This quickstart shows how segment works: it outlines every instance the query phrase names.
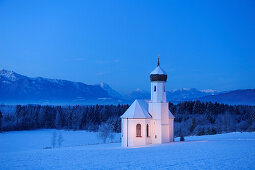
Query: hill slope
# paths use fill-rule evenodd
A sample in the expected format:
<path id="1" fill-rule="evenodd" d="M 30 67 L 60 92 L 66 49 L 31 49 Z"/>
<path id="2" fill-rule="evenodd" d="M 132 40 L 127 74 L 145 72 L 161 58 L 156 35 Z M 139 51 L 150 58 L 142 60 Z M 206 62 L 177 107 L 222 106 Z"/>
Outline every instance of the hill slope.
<path id="1" fill-rule="evenodd" d="M 157 169 L 255 169 L 254 159 L 255 155 L 254 149 L 255 147 L 255 133 L 234 133 L 205 136 L 199 136 L 185 137 L 186 141 L 181 143 L 177 137 L 176 142 L 159 145 L 150 145 L 142 147 L 130 148 L 121 148 L 120 143 L 102 144 L 96 144 L 102 141 L 96 141 L 96 135 L 91 132 L 77 131 L 57 131 L 57 138 L 61 133 L 64 140 L 62 147 L 53 149 L 42 149 L 51 146 L 51 141 L 54 130 L 40 130 L 38 131 L 24 131 L 0 133 L 0 169 L 69 169 Z"/>

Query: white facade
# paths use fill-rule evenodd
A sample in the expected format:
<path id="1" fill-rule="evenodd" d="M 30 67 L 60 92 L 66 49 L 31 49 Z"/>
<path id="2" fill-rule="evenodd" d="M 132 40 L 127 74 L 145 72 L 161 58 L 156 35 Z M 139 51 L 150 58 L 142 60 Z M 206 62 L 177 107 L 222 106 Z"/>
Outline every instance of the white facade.
<path id="1" fill-rule="evenodd" d="M 174 117 L 169 110 L 169 106 L 166 100 L 166 84 L 167 74 L 159 67 L 159 62 L 157 68 L 151 72 L 150 76 L 151 80 L 151 100 L 149 101 L 139 100 L 135 100 L 132 104 L 127 110 L 121 117 L 122 121 L 121 134 L 122 132 L 122 147 L 132 147 L 141 145 L 154 144 L 159 144 L 166 143 L 174 141 Z"/>

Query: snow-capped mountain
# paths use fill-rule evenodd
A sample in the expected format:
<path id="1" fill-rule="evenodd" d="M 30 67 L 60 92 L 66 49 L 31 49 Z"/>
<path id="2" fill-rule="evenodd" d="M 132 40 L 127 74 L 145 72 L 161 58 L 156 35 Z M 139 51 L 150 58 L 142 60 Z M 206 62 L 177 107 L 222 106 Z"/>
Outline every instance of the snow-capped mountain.
<path id="1" fill-rule="evenodd" d="M 206 96 L 198 98 L 199 100 L 204 101 L 209 101 L 222 103 L 231 104 L 236 104 L 251 105 L 255 105 L 255 89 L 244 89 L 240 90 L 236 90 L 225 92 L 220 93 L 218 94 Z"/>
<path id="2" fill-rule="evenodd" d="M 176 89 L 168 91 L 167 92 L 167 100 L 173 102 L 177 102 L 194 99 L 195 98 L 197 98 L 210 95 L 214 95 L 220 92 L 216 91 L 217 90 L 198 90 L 194 88 L 183 88 L 181 89 Z M 128 95 L 128 98 L 133 100 L 136 99 L 150 99 L 150 92 L 148 91 L 146 91 L 138 89 L 132 92 Z"/>
<path id="3" fill-rule="evenodd" d="M 167 99 L 170 101 L 175 102 L 189 100 L 194 99 L 205 96 L 218 94 L 220 92 L 215 90 L 210 89 L 204 90 L 199 90 L 195 88 L 181 88 L 183 89 L 179 89 L 167 91 Z"/>
<path id="4" fill-rule="evenodd" d="M 167 92 L 167 100 L 171 102 L 176 103 L 184 101 L 191 101 L 198 100 L 205 101 L 203 102 L 209 101 L 228 104 L 236 104 L 251 105 L 255 105 L 255 89 L 250 89 L 236 90 L 224 92 L 222 92 L 215 90 L 210 89 L 204 90 L 199 90 L 195 88 L 183 88 L 181 89 L 176 89 L 168 91 Z M 128 99 L 132 100 L 137 99 L 150 99 L 150 93 L 149 91 L 139 90 L 139 89 L 132 92 L 128 95 Z"/>
<path id="5" fill-rule="evenodd" d="M 124 97 L 119 93 L 110 87 L 107 83 L 102 82 L 98 85 L 107 92 L 109 96 L 113 97 L 114 98 L 120 98 L 120 99 Z"/>
<path id="6" fill-rule="evenodd" d="M 211 89 L 208 89 L 204 90 L 199 90 L 202 92 L 209 93 L 213 95 L 219 92 L 219 91 Z"/>
<path id="7" fill-rule="evenodd" d="M 12 71 L 4 70 L 0 70 L 0 102 L 3 103 L 30 103 L 28 102 L 37 103 L 41 103 L 50 101 L 51 102 L 62 101 L 73 102 L 77 102 L 85 100 L 96 100 L 99 98 L 110 98 L 111 96 L 102 88 L 98 85 L 89 85 L 79 82 L 73 82 L 64 80 L 41 78 L 43 77 L 32 78 L 18 74 Z"/>
<path id="8" fill-rule="evenodd" d="M 95 85 L 89 85 L 79 82 L 74 82 L 65 80 L 42 78 L 43 77 L 32 78 L 18 74 L 12 71 L 4 70 L 0 70 L 0 103 L 6 104 L 10 103 L 15 104 L 19 103 L 22 104 L 32 103 L 45 104 L 103 104 L 132 103 L 136 99 L 150 99 L 150 92 L 145 90 L 137 89 L 126 95 L 122 95 L 113 89 L 106 83 L 102 83 Z M 209 101 L 230 104 L 242 104 L 255 105 L 255 89 L 233 90 L 235 91 L 221 92 L 210 89 L 204 90 L 200 90 L 193 88 L 181 88 L 183 89 L 178 89 L 167 91 L 167 100 L 176 103 L 184 101 L 194 100 Z"/>
<path id="9" fill-rule="evenodd" d="M 133 91 L 124 97 L 131 101 L 134 101 L 136 99 L 150 99 L 151 95 L 149 91 L 142 90 L 140 89 L 135 89 L 137 90 Z"/>
<path id="10" fill-rule="evenodd" d="M 24 76 L 23 76 L 14 72 L 15 71 L 10 71 L 2 69 L 1 71 L 0 69 L 0 80 L 7 84 L 18 80 L 19 79 L 23 79 L 26 77 Z"/>

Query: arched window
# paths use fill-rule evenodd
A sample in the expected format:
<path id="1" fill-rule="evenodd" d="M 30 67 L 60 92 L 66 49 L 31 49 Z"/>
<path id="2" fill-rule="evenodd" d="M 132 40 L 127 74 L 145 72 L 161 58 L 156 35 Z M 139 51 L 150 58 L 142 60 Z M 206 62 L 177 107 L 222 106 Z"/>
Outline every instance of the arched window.
<path id="1" fill-rule="evenodd" d="M 156 92 L 156 86 L 154 86 L 154 92 Z"/>
<path id="2" fill-rule="evenodd" d="M 146 133 L 147 137 L 150 137 L 149 132 L 149 124 L 147 124 L 146 129 Z"/>
<path id="3" fill-rule="evenodd" d="M 136 137 L 141 137 L 141 124 L 137 124 L 136 127 Z"/>

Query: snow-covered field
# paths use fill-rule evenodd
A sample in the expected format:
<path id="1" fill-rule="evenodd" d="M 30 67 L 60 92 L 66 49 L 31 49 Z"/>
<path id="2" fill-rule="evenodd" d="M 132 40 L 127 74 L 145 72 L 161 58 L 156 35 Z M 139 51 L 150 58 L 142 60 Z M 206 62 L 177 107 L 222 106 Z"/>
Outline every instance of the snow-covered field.
<path id="1" fill-rule="evenodd" d="M 206 136 L 194 136 L 185 138 L 186 142 L 177 142 L 160 145 L 152 145 L 136 148 L 121 148 L 119 143 L 97 144 L 102 143 L 97 137 L 97 133 L 82 131 L 47 130 L 35 130 L 31 131 L 23 131 L 0 133 L 0 169 L 60 169 L 229 169 L 255 169 L 255 133 L 234 133 Z M 62 147 L 53 149 L 44 149 L 51 146 L 52 142 L 53 131 L 55 131 L 57 135 L 61 134 L 64 140 Z M 115 134 L 113 143 L 119 140 L 121 134 Z"/>

